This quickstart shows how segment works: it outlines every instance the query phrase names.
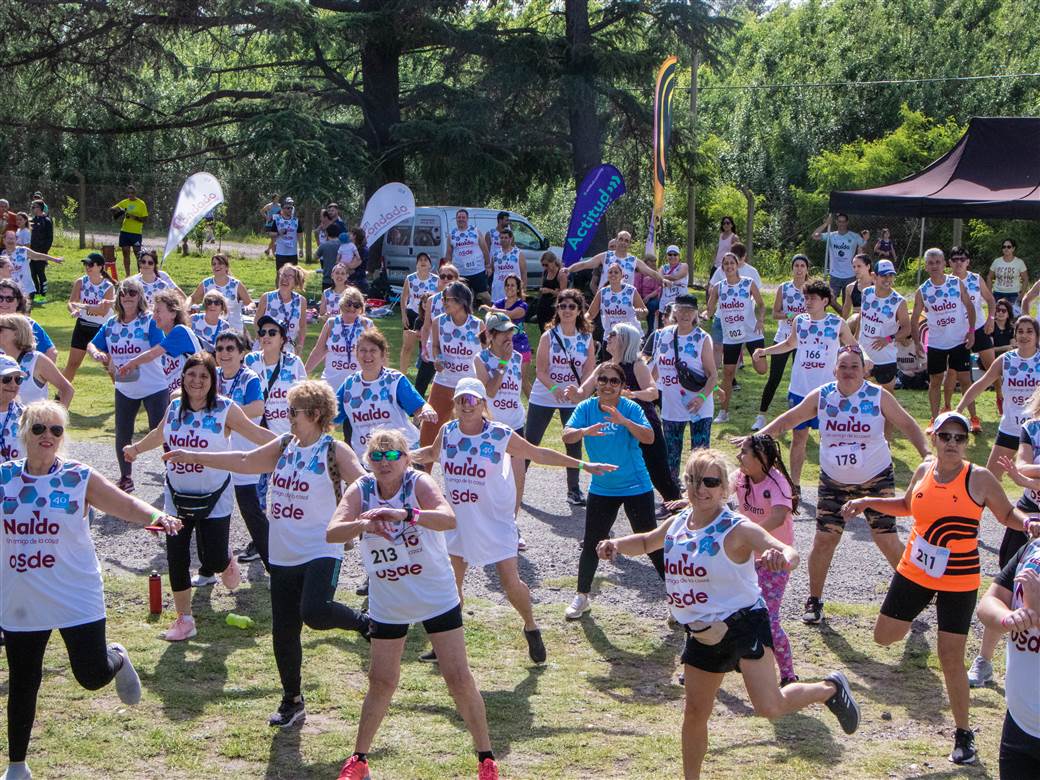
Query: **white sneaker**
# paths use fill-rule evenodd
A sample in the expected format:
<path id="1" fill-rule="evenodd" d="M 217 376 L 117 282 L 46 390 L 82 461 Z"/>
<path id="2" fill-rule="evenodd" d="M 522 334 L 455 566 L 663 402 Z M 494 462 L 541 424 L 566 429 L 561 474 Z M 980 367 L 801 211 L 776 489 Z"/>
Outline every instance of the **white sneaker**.
<path id="1" fill-rule="evenodd" d="M 141 683 L 137 673 L 124 646 L 118 643 L 109 643 L 109 649 L 117 652 L 123 660 L 122 665 L 115 675 L 115 685 L 118 697 L 124 704 L 133 705 L 139 703 L 141 696 Z"/>
<path id="2" fill-rule="evenodd" d="M 720 410 L 716 417 L 714 421 L 716 423 L 726 423 L 730 420 L 729 414 L 727 410 Z"/>
<path id="3" fill-rule="evenodd" d="M 968 679 L 970 688 L 982 687 L 994 681 L 992 663 L 981 656 L 976 656 L 968 672 Z"/>
<path id="4" fill-rule="evenodd" d="M 33 775 L 26 762 L 13 762 L 9 764 L 8 768 L 0 778 L 0 780 L 32 780 Z"/>
<path id="5" fill-rule="evenodd" d="M 565 618 L 569 620 L 575 620 L 580 619 L 583 615 L 591 610 L 591 604 L 588 595 L 578 593 L 565 611 Z"/>
<path id="6" fill-rule="evenodd" d="M 191 587 L 205 587 L 214 585 L 217 581 L 217 576 L 207 576 L 196 573 L 191 579 Z"/>
<path id="7" fill-rule="evenodd" d="M 759 413 L 755 419 L 751 427 L 751 431 L 757 431 L 764 427 L 767 423 L 765 416 L 766 415 Z"/>

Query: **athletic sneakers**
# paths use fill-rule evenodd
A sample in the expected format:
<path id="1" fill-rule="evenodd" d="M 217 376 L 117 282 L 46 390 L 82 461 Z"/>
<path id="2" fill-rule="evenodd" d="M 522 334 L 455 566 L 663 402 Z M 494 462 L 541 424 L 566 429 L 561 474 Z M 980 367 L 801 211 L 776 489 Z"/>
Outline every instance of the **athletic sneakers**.
<path id="1" fill-rule="evenodd" d="M 518 536 L 517 548 L 518 552 L 523 552 L 527 550 L 528 546 L 525 540 L 522 535 Z"/>
<path id="2" fill-rule="evenodd" d="M 118 697 L 124 704 L 133 705 L 139 703 L 141 696 L 141 681 L 124 646 L 118 643 L 109 643 L 108 649 L 114 651 L 122 658 L 122 664 L 115 675 L 115 685 Z"/>
<path id="3" fill-rule="evenodd" d="M 579 506 L 581 507 L 586 506 L 586 502 L 585 498 L 579 489 L 572 490 L 568 490 L 567 495 L 567 501 L 570 506 Z"/>
<path id="4" fill-rule="evenodd" d="M 337 780 L 370 780 L 371 777 L 367 761 L 361 759 L 356 755 L 352 755 L 343 766 Z"/>
<path id="5" fill-rule="evenodd" d="M 580 618 L 591 610 L 591 604 L 588 595 L 578 593 L 574 598 L 570 605 L 565 609 L 565 618 L 569 620 L 576 620 Z"/>
<path id="6" fill-rule="evenodd" d="M 4 774 L 0 776 L 0 780 L 32 780 L 33 775 L 26 762 L 11 762 Z"/>
<path id="7" fill-rule="evenodd" d="M 287 729 L 297 724 L 302 724 L 306 718 L 304 698 L 300 695 L 295 697 L 283 697 L 277 711 L 270 716 L 268 722 L 269 726 L 283 729 Z"/>
<path id="8" fill-rule="evenodd" d="M 981 656 L 976 656 L 968 672 L 968 679 L 970 687 L 974 688 L 981 687 L 993 682 L 993 668 L 992 663 Z"/>
<path id="9" fill-rule="evenodd" d="M 432 649 L 418 656 L 418 661 L 426 663 L 437 663 L 438 659 L 435 651 Z"/>
<path id="10" fill-rule="evenodd" d="M 524 630 L 524 636 L 527 641 L 529 656 L 532 661 L 539 664 L 545 663 L 547 656 L 546 649 L 542 638 L 540 629 L 537 628 L 532 630 Z"/>
<path id="11" fill-rule="evenodd" d="M 239 563 L 249 563 L 260 559 L 260 555 L 254 542 L 250 541 L 244 551 L 238 555 L 237 559 Z"/>
<path id="12" fill-rule="evenodd" d="M 119 478 L 117 483 L 117 487 L 124 492 L 129 493 L 133 493 L 135 489 L 134 483 L 132 478 L 128 476 Z"/>
<path id="13" fill-rule="evenodd" d="M 820 599 L 810 595 L 806 600 L 803 612 L 802 620 L 804 624 L 814 625 L 818 624 L 822 621 L 824 602 Z"/>
<path id="14" fill-rule="evenodd" d="M 206 587 L 214 585 L 217 581 L 216 576 L 197 573 L 191 577 L 191 583 L 192 587 Z"/>
<path id="15" fill-rule="evenodd" d="M 766 418 L 764 414 L 760 413 L 756 417 L 751 427 L 751 431 L 757 431 L 766 426 L 767 422 Z"/>
<path id="16" fill-rule="evenodd" d="M 834 672 L 826 676 L 825 680 L 834 684 L 837 690 L 825 703 L 828 708 L 836 717 L 844 732 L 851 735 L 857 730 L 860 719 L 860 710 L 853 696 L 847 679 L 842 672 Z"/>
<path id="17" fill-rule="evenodd" d="M 179 615 L 169 629 L 163 634 L 163 638 L 167 641 L 174 642 L 183 641 L 195 637 L 197 633 L 196 625 L 194 619 L 191 615 Z"/>
<path id="18" fill-rule="evenodd" d="M 232 590 L 236 589 L 241 583 L 241 571 L 235 558 L 231 555 L 227 568 L 219 575 L 223 584 L 227 589 Z"/>
<path id="19" fill-rule="evenodd" d="M 716 423 L 725 423 L 729 422 L 730 417 L 728 411 L 724 409 L 719 411 L 714 421 Z"/>
<path id="20" fill-rule="evenodd" d="M 968 765 L 977 763 L 977 751 L 975 746 L 974 731 L 957 728 L 955 733 L 954 748 L 949 757 L 949 759 L 952 763 L 960 765 Z"/>
<path id="21" fill-rule="evenodd" d="M 740 382 L 735 379 L 732 383 L 732 391 L 735 392 L 740 391 L 742 388 Z"/>
<path id="22" fill-rule="evenodd" d="M 499 775 L 496 762 L 491 758 L 485 758 L 480 764 L 479 769 L 478 780 L 499 780 Z"/>
<path id="23" fill-rule="evenodd" d="M 982 432 L 982 425 L 980 419 L 976 416 L 972 416 L 970 419 L 970 429 L 972 434 L 978 434 Z"/>

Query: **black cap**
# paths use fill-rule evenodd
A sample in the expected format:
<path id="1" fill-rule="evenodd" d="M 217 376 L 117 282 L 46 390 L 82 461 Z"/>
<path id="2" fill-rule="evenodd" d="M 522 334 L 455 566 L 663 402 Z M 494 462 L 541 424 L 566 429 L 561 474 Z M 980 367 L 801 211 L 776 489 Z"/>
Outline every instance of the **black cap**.
<path id="1" fill-rule="evenodd" d="M 256 321 L 255 325 L 258 331 L 268 324 L 275 325 L 279 330 L 283 340 L 287 339 L 287 328 L 282 322 L 269 315 L 265 314 Z"/>
<path id="2" fill-rule="evenodd" d="M 105 258 L 101 253 L 95 252 L 91 252 L 80 261 L 86 265 L 100 265 L 104 266 L 107 262 Z"/>
<path id="3" fill-rule="evenodd" d="M 680 294 L 673 300 L 673 306 L 691 306 L 698 309 L 698 301 L 697 297 L 691 294 Z"/>

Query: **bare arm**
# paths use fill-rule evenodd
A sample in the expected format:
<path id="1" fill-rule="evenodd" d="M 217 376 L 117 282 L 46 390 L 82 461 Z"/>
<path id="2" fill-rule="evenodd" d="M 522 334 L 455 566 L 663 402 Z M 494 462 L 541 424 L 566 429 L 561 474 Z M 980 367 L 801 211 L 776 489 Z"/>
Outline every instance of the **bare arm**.
<path id="1" fill-rule="evenodd" d="M 180 450 L 172 450 L 161 456 L 165 462 L 196 464 L 230 471 L 240 474 L 260 474 L 273 472 L 282 450 L 281 436 L 262 446 L 248 451 L 209 452 Z"/>
<path id="2" fill-rule="evenodd" d="M 568 268 L 569 273 L 573 273 L 585 270 L 593 269 L 601 265 L 605 257 L 605 253 L 602 252 L 592 257 L 570 265 Z"/>
<path id="3" fill-rule="evenodd" d="M 915 291 L 914 304 L 911 317 L 911 334 L 917 348 L 921 348 L 921 326 L 922 324 L 920 316 L 924 308 L 924 303 L 920 290 Z"/>
<path id="4" fill-rule="evenodd" d="M 305 366 L 305 370 L 308 375 L 314 370 L 325 357 L 327 353 L 327 341 L 331 325 L 331 320 L 327 320 L 324 325 L 310 354 L 307 359 Z"/>
<path id="5" fill-rule="evenodd" d="M 146 526 L 158 522 L 166 527 L 168 533 L 175 533 L 181 526 L 180 521 L 166 515 L 145 502 L 119 489 L 99 473 L 91 468 L 86 491 L 86 502 L 103 513 L 111 515 L 133 525 Z"/>
<path id="6" fill-rule="evenodd" d="M 769 435 L 776 439 L 783 433 L 812 418 L 816 417 L 819 398 L 819 390 L 817 389 L 808 394 L 800 403 L 780 415 L 763 428 L 758 431 L 758 435 Z M 746 437 L 737 437 L 730 440 L 735 446 L 742 446 Z"/>
<path id="7" fill-rule="evenodd" d="M 277 438 L 275 433 L 252 422 L 247 415 L 243 408 L 236 404 L 232 404 L 228 411 L 227 420 L 228 429 L 242 435 L 254 444 L 263 445 Z M 262 414 L 263 406 L 263 399 L 259 399 L 248 406 L 260 405 L 258 414 Z"/>
<path id="8" fill-rule="evenodd" d="M 648 312 L 646 305 L 637 289 L 633 294 L 633 306 L 637 317 L 642 319 L 645 318 Z"/>
<path id="9" fill-rule="evenodd" d="M 755 331 L 760 334 L 764 334 L 764 318 L 765 306 L 763 298 L 757 285 L 752 281 L 751 288 L 751 293 L 755 303 L 755 310 L 756 324 Z"/>
<path id="10" fill-rule="evenodd" d="M 984 391 L 1002 378 L 1003 358 L 998 356 L 990 365 L 984 374 L 967 389 L 961 399 L 956 408 L 957 413 L 961 413 Z"/>
<path id="11" fill-rule="evenodd" d="M 50 358 L 41 353 L 38 357 L 35 366 L 39 378 L 53 386 L 58 391 L 58 400 L 61 405 L 68 409 L 75 392 L 72 385 L 59 370 Z"/>
<path id="12" fill-rule="evenodd" d="M 843 319 L 848 320 L 852 313 L 852 293 L 857 283 L 855 280 L 846 286 L 841 315 Z"/>
<path id="13" fill-rule="evenodd" d="M 903 341 L 910 335 L 911 331 L 910 317 L 907 310 L 906 301 L 901 301 L 896 311 L 896 318 L 898 325 L 898 329 L 892 338 L 896 341 Z"/>
<path id="14" fill-rule="evenodd" d="M 649 368 L 643 361 L 637 360 L 633 365 L 634 371 L 639 388 L 638 390 L 623 390 L 628 398 L 652 403 L 658 398 L 659 392 Z"/>

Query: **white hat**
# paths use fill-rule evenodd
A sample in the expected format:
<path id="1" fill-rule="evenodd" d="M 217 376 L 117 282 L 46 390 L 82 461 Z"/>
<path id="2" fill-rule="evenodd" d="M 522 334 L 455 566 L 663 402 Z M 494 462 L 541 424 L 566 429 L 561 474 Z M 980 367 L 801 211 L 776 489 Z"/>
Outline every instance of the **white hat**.
<path id="1" fill-rule="evenodd" d="M 487 401 L 487 393 L 484 385 L 479 379 L 472 377 L 468 377 L 460 379 L 456 387 L 452 399 L 456 399 L 463 395 L 468 395 L 475 396 Z"/>
<path id="2" fill-rule="evenodd" d="M 894 265 L 890 260 L 885 259 L 878 261 L 875 271 L 876 274 L 881 275 L 894 275 L 896 272 Z"/>
<path id="3" fill-rule="evenodd" d="M 25 377 L 25 373 L 18 363 L 12 358 L 6 355 L 0 354 L 0 376 L 6 376 L 12 374 L 18 374 Z"/>
<path id="4" fill-rule="evenodd" d="M 669 245 L 666 250 L 666 255 L 671 253 L 680 254 L 680 248 L 676 245 Z"/>
<path id="5" fill-rule="evenodd" d="M 970 432 L 971 428 L 969 420 L 965 416 L 953 411 L 949 411 L 941 414 L 936 418 L 931 429 L 936 432 L 946 421 L 954 421 L 963 426 L 966 432 Z"/>

